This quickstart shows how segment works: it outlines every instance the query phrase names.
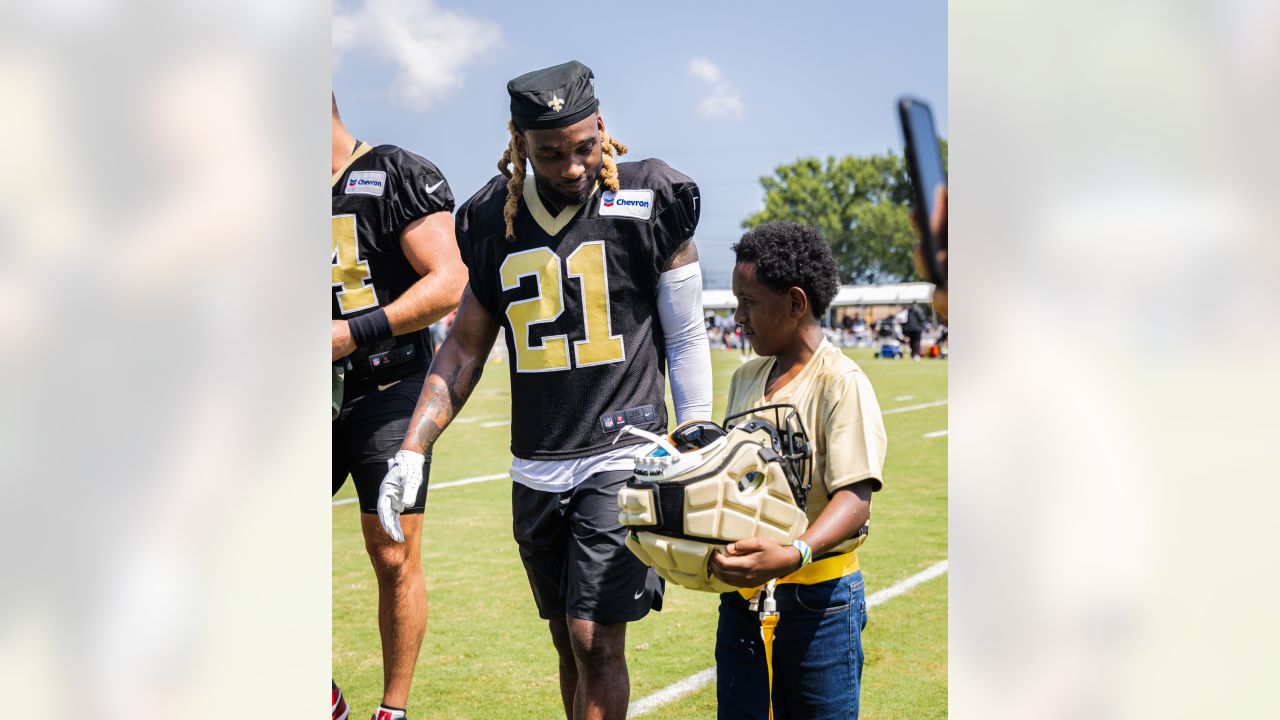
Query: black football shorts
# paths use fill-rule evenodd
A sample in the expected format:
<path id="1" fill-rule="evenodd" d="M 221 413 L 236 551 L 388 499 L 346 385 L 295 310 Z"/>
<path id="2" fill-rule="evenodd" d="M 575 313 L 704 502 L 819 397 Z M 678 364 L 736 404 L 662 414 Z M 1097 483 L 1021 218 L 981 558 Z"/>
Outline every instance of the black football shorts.
<path id="1" fill-rule="evenodd" d="M 642 563 L 625 545 L 626 529 L 618 523 L 617 493 L 633 472 L 610 471 L 590 476 L 573 490 L 562 492 L 544 492 L 513 482 L 512 497 L 514 534 L 540 616 L 545 620 L 564 615 L 602 623 L 631 622 L 642 618 L 652 610 L 661 610 L 664 584 L 653 569 Z"/>
<path id="2" fill-rule="evenodd" d="M 362 513 L 376 513 L 379 486 L 388 469 L 388 462 L 400 448 L 425 379 L 425 370 L 396 380 L 347 387 L 339 416 L 332 423 L 332 491 L 335 495 L 349 476 L 354 480 Z M 424 480 L 413 505 L 405 510 L 403 514 L 421 514 L 424 510 L 432 457 L 428 453 L 424 467 Z"/>

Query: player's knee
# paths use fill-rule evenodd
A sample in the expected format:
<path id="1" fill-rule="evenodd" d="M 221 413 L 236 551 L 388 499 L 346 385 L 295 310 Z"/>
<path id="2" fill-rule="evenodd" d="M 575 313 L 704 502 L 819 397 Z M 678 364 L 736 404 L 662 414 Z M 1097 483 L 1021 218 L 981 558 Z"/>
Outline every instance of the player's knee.
<path id="1" fill-rule="evenodd" d="M 416 555 L 412 554 L 408 545 L 397 543 L 380 543 L 368 545 L 368 550 L 374 569 L 380 580 L 396 580 L 403 576 L 409 575 L 420 570 Z"/>
<path id="2" fill-rule="evenodd" d="M 363 529 L 366 550 L 376 573 L 380 581 L 394 580 L 398 577 L 421 572 L 420 563 L 421 515 L 405 515 L 400 518 L 406 542 L 398 543 L 385 534 L 375 516 L 366 520 Z"/>
<path id="3" fill-rule="evenodd" d="M 601 642 L 597 640 L 584 644 L 574 644 L 573 648 L 575 660 L 580 670 L 588 674 L 615 674 L 619 666 L 625 663 L 624 643 L 617 643 Z"/>
<path id="4" fill-rule="evenodd" d="M 574 619 L 570 624 L 570 638 L 575 658 L 582 669 L 589 672 L 611 668 L 624 661 L 625 637 L 625 624 L 598 624 Z"/>

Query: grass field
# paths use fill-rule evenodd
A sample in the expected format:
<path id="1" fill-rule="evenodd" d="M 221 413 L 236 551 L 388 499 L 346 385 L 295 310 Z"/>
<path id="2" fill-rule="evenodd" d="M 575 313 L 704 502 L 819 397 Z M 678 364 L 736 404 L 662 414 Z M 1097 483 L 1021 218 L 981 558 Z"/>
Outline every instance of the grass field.
<path id="1" fill-rule="evenodd" d="M 509 384 L 506 366 L 492 363 L 465 409 L 435 448 L 425 523 L 423 556 L 429 592 L 430 619 L 409 706 L 413 719 L 550 719 L 561 717 L 555 655 L 544 624 L 538 617 L 511 532 L 509 479 L 435 489 L 436 484 L 505 472 L 509 465 Z M 846 350 L 872 379 L 890 439 L 884 490 L 874 497 L 871 535 L 859 553 L 869 595 L 911 576 L 947 557 L 947 437 L 947 405 L 946 361 L 875 360 L 868 349 Z M 944 718 L 947 706 L 947 575 L 942 575 L 872 609 L 863 640 L 866 657 L 861 718 Z M 333 673 L 352 704 L 352 720 L 361 720 L 381 699 L 381 664 L 376 621 L 376 585 L 361 539 L 357 505 L 344 503 L 333 508 Z M 633 702 L 712 665 L 717 596 L 668 586 L 664 610 L 630 626 L 627 643 Z M 666 720 L 706 719 L 715 717 L 715 686 L 707 686 L 648 715 Z M 729 379 L 741 355 L 713 349 L 717 418 L 722 416 Z M 348 482 L 337 498 L 354 498 L 354 488 Z"/>

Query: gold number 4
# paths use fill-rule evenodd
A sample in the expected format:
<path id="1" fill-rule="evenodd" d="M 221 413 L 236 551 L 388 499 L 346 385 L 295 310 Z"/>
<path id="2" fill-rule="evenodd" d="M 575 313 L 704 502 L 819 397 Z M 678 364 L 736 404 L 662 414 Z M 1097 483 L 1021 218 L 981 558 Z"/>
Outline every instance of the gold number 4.
<path id="1" fill-rule="evenodd" d="M 377 306 L 378 302 L 373 286 L 365 283 L 371 282 L 372 275 L 367 261 L 361 260 L 359 253 L 355 216 L 351 214 L 332 216 L 332 286 L 341 288 L 337 294 L 340 309 L 343 314 Z"/>
<path id="2" fill-rule="evenodd" d="M 513 332 L 516 352 L 515 367 L 517 372 L 550 372 L 570 369 L 567 335 L 543 337 L 541 345 L 530 345 L 530 326 L 555 321 L 564 311 L 562 272 L 560 258 L 547 247 L 510 254 L 500 268 L 503 291 L 517 289 L 523 277 L 534 276 L 539 293 L 534 297 L 511 303 L 505 311 Z M 612 335 L 606 260 L 603 241 L 585 242 L 572 252 L 565 261 L 569 277 L 580 279 L 584 323 L 584 339 L 574 342 L 574 366 L 579 367 L 614 363 L 626 359 L 622 335 Z"/>

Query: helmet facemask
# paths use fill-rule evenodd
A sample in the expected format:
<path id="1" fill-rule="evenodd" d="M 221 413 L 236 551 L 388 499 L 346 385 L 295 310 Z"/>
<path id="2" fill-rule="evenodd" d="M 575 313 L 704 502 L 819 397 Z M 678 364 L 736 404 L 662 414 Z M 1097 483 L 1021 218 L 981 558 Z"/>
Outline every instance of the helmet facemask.
<path id="1" fill-rule="evenodd" d="M 795 406 L 788 404 L 770 404 L 725 417 L 725 431 L 739 427 L 748 432 L 761 427 L 770 433 L 792 491 L 797 506 L 804 510 L 807 506 L 807 498 L 811 485 L 812 453 L 805 429 Z"/>

